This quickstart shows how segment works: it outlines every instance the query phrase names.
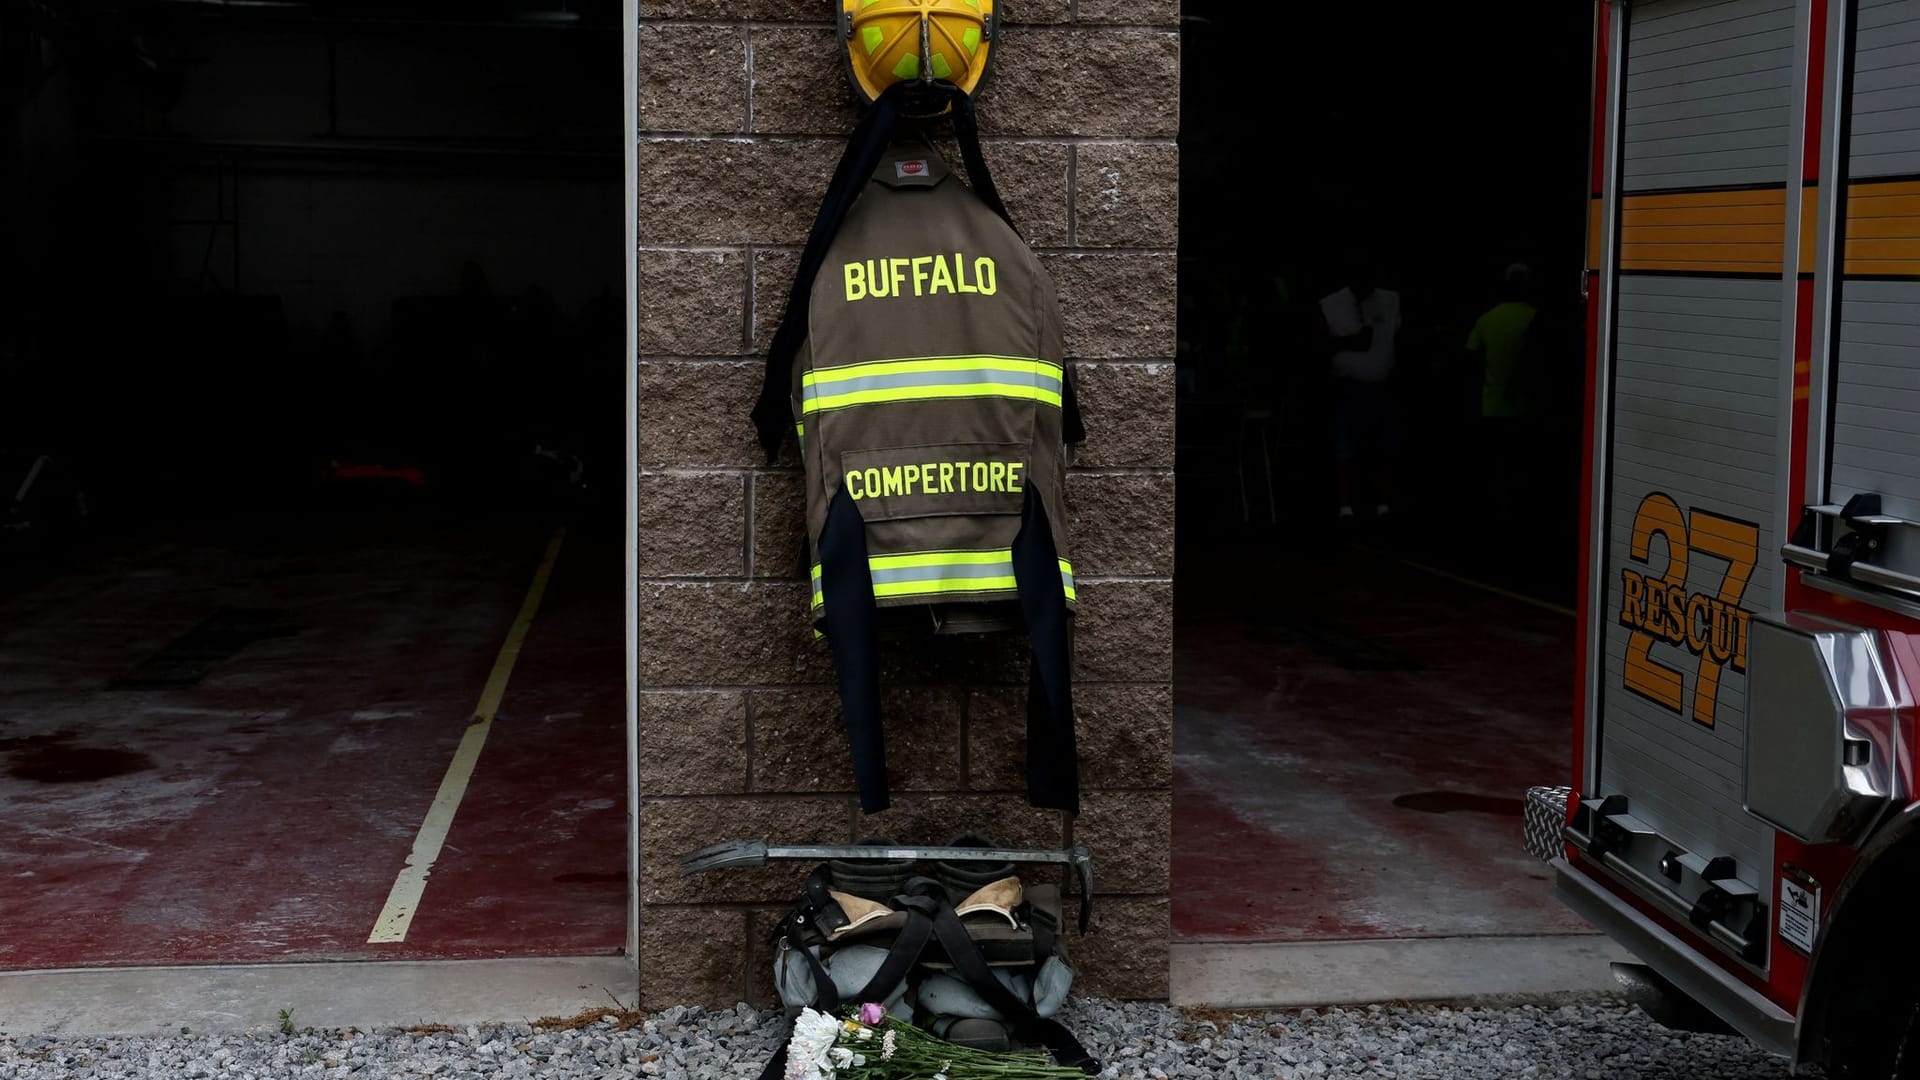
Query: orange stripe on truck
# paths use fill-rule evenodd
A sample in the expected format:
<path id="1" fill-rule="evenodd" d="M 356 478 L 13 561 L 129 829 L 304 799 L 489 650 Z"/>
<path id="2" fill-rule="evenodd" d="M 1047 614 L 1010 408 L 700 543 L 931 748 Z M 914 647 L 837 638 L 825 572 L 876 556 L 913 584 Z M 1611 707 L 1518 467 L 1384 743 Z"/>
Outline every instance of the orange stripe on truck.
<path id="1" fill-rule="evenodd" d="M 1780 273 L 1785 261 L 1785 191 L 1781 189 L 1693 192 L 1625 196 L 1622 207 L 1620 270 L 1642 270 L 1708 273 Z"/>
<path id="2" fill-rule="evenodd" d="M 1883 182 L 1861 181 L 1850 186 L 1848 197 L 1844 272 L 1849 275 L 1898 276 L 1920 276 L 1920 180 Z"/>

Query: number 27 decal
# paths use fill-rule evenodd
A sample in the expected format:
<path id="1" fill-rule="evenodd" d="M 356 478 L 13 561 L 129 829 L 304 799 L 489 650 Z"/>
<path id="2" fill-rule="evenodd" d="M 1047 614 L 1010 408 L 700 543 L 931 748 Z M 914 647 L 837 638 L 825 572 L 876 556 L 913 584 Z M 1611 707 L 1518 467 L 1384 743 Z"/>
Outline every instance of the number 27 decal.
<path id="1" fill-rule="evenodd" d="M 1664 573 L 1657 575 L 1623 567 L 1620 624 L 1631 630 L 1624 666 L 1624 688 L 1679 714 L 1686 714 L 1683 672 L 1652 658 L 1651 648 L 1657 642 L 1680 648 L 1698 658 L 1690 718 L 1706 727 L 1714 726 L 1722 670 L 1746 671 L 1750 614 L 1739 607 L 1758 559 L 1758 526 L 1695 508 L 1684 512 L 1670 496 L 1656 491 L 1643 499 L 1633 522 L 1629 558 L 1651 568 L 1652 539 L 1656 534 L 1666 540 L 1667 562 Z M 1714 557 L 1729 564 L 1716 594 L 1690 593 L 1687 586 L 1691 557 L 1696 554 Z"/>

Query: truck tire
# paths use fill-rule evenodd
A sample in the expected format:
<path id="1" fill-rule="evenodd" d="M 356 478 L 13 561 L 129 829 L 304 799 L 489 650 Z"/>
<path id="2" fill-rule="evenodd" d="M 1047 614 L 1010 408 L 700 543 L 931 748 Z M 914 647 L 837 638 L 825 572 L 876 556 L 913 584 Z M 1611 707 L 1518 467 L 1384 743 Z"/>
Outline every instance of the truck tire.
<path id="1" fill-rule="evenodd" d="M 1836 1040 L 1832 1048 L 1831 1075 L 1834 1080 L 1920 1080 L 1920 995 L 1911 995 L 1898 1004 L 1891 1003 L 1858 1018 L 1846 1037 Z"/>

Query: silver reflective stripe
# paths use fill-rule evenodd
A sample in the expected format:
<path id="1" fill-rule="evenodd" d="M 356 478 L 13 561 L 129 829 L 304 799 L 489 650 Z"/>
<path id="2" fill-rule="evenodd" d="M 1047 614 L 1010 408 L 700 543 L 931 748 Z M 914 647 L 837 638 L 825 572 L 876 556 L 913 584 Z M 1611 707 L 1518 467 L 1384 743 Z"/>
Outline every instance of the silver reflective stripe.
<path id="1" fill-rule="evenodd" d="M 829 375 L 824 375 L 812 385 L 804 388 L 805 400 L 813 400 L 818 397 L 865 391 L 931 386 L 996 384 L 1031 385 L 1057 393 L 1061 391 L 1062 381 L 1057 375 L 997 367 L 965 371 L 943 372 L 922 372 L 834 379 Z"/>
<path id="2" fill-rule="evenodd" d="M 969 564 L 956 565 L 946 564 L 883 569 L 875 568 L 871 572 L 875 585 L 910 582 L 962 579 L 1003 578 L 1013 575 L 1012 561 L 997 563 Z"/>

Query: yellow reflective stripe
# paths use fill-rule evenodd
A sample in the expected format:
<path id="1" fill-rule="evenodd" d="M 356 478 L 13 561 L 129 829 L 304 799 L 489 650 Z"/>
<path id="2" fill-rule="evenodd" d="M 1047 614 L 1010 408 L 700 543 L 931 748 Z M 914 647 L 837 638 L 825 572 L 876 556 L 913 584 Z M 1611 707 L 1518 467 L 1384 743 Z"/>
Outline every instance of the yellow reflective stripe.
<path id="1" fill-rule="evenodd" d="M 805 426 L 804 422 L 799 422 L 795 424 L 796 436 L 799 437 L 804 437 L 805 433 Z"/>
<path id="2" fill-rule="evenodd" d="M 967 592 L 1011 591 L 1017 589 L 1016 578 L 1010 574 L 985 576 L 961 576 L 873 582 L 873 593 L 876 599 Z M 979 551 L 942 551 L 907 553 L 869 557 L 870 574 L 908 569 L 1010 564 L 1011 549 Z M 824 607 L 821 566 L 811 567 L 812 608 Z M 1069 583 L 1065 588 L 1069 600 L 1075 597 Z M 1069 564 L 1062 560 L 1062 568 L 1068 568 Z"/>
<path id="3" fill-rule="evenodd" d="M 1016 588 L 1015 579 L 1011 576 L 1004 577 L 939 579 L 878 584 L 874 585 L 874 596 L 879 597 L 891 597 L 959 592 L 970 592 L 1012 590 Z"/>
<path id="4" fill-rule="evenodd" d="M 1000 383 L 982 383 L 965 385 L 904 387 L 893 389 L 859 391 L 845 394 L 818 397 L 805 403 L 802 412 L 809 414 L 826 409 L 865 404 L 921 400 L 990 397 L 1037 401 L 1058 407 L 1062 405 L 1061 393 L 1039 387 Z"/>
<path id="5" fill-rule="evenodd" d="M 954 565 L 976 565 L 1010 561 L 1011 549 L 981 551 L 947 551 L 901 554 L 869 557 L 870 568 L 877 570 L 896 569 L 912 567 Z"/>
<path id="6" fill-rule="evenodd" d="M 985 369 L 1022 372 L 1060 378 L 1063 370 L 1059 364 L 1034 359 L 990 356 L 919 358 L 863 362 L 839 367 L 816 368 L 803 372 L 803 387 L 810 387 L 823 382 L 906 374 L 973 371 Z"/>
<path id="7" fill-rule="evenodd" d="M 1066 599 L 1077 602 L 1077 595 L 1071 563 L 1064 559 L 1057 559 L 1058 564 L 1061 575 L 1063 590 Z"/>

